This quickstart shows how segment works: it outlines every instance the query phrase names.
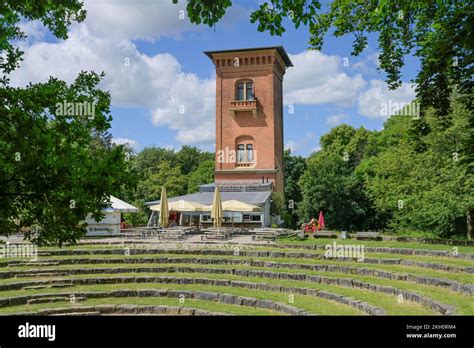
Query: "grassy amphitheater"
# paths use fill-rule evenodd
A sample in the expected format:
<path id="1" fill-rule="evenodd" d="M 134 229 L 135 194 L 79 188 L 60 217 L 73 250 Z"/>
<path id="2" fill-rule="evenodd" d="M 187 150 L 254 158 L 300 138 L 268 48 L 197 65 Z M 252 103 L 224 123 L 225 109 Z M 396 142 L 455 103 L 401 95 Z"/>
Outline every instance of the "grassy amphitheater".
<path id="1" fill-rule="evenodd" d="M 101 240 L 86 240 L 75 246 L 59 248 L 39 248 L 37 261 L 11 258 L 0 259 L 0 315 L 7 315 L 209 315 L 474 315 L 474 247 L 460 246 L 455 249 L 451 246 L 393 242 L 368 242 L 340 241 L 336 243 L 362 243 L 366 253 L 363 259 L 326 257 L 325 246 L 335 240 L 313 239 L 300 242 L 281 237 L 277 242 L 241 244 L 224 243 L 220 244 L 132 241 L 101 242 Z"/>

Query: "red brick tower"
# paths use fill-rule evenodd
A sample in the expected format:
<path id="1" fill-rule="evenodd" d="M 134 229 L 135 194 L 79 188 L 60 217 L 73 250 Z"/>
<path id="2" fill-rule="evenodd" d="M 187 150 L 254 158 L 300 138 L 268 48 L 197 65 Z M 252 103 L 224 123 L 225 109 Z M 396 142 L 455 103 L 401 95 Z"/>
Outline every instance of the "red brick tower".
<path id="1" fill-rule="evenodd" d="M 287 67 L 291 67 L 292 63 L 283 47 L 271 47 L 205 52 L 212 60 L 216 68 L 216 151 L 215 180 L 217 184 L 230 183 L 256 183 L 269 182 L 273 183 L 275 191 L 284 193 L 283 142 L 283 116 L 282 83 L 284 74 Z"/>

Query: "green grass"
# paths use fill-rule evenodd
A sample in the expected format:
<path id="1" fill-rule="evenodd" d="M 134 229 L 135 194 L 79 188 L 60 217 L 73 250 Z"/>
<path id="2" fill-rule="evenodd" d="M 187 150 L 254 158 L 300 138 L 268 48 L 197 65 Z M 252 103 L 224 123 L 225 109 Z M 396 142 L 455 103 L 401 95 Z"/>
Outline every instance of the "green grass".
<path id="1" fill-rule="evenodd" d="M 436 250 L 443 250 L 452 251 L 454 246 L 451 245 L 409 242 L 387 241 L 372 241 L 358 240 L 354 238 L 342 240 L 343 239 L 314 238 L 310 238 L 303 240 L 295 240 L 289 237 L 281 237 L 277 242 L 281 244 L 313 244 L 320 245 L 331 244 L 335 241 L 339 244 L 353 244 L 362 243 L 368 247 L 380 247 L 403 248 L 417 249 Z M 458 252 L 465 253 L 474 253 L 474 246 L 455 246 L 458 248 Z"/>
<path id="2" fill-rule="evenodd" d="M 447 279 L 466 284 L 474 283 L 474 274 L 439 270 L 435 270 L 414 266 L 378 264 L 373 264 L 348 261 L 323 260 L 288 258 L 269 258 L 251 257 L 252 260 L 266 261 L 284 263 L 306 264 L 319 265 L 337 265 L 350 267 L 363 268 L 385 271 L 395 272 L 403 274 L 411 274 L 421 276 L 426 276 L 443 279 Z M 0 267 L 0 271 L 13 271 L 18 270 L 23 271 L 37 269 L 47 271 L 51 268 L 60 269 L 93 268 L 100 268 L 121 267 L 125 268 L 148 267 L 156 267 L 170 264 L 146 263 L 141 264 L 135 263 L 119 263 L 115 264 L 101 263 L 96 263 L 92 264 L 73 264 L 45 266 L 34 267 L 30 265 L 22 266 L 15 266 L 3 268 Z M 191 258 L 195 257 L 204 258 L 223 258 L 219 257 L 206 255 L 189 255 L 161 254 L 156 257 L 176 257 Z M 234 256 L 228 256 L 227 259 L 242 260 L 250 259 L 243 256 L 238 257 Z M 134 255 L 130 258 L 150 258 L 150 255 Z M 226 266 L 226 267 L 239 268 L 248 268 L 251 266 L 239 265 Z M 111 259 L 120 257 L 117 256 L 113 257 L 104 257 Z M 280 268 L 281 271 L 285 271 L 289 268 Z M 214 267 L 226 265 L 209 265 Z M 1 283 L 7 279 L 0 279 Z M 184 264 L 178 263 L 174 265 L 182 265 Z M 100 259 L 102 257 L 93 257 Z"/>
<path id="3" fill-rule="evenodd" d="M 108 284 L 75 286 L 74 290 L 54 289 L 48 289 L 46 293 L 54 293 L 75 292 L 78 296 L 82 292 L 89 291 L 131 290 L 165 288 L 169 290 L 193 290 L 210 291 L 257 298 L 258 299 L 266 299 L 291 305 L 312 313 L 322 315 L 362 315 L 365 314 L 356 309 L 336 302 L 306 295 L 294 294 L 294 303 L 289 303 L 289 294 L 267 291 L 218 286 L 213 286 L 198 284 L 159 284 L 161 285 L 146 283 L 130 283 L 128 284 Z M 45 293 L 45 290 L 42 291 L 34 290 L 21 291 L 23 292 L 15 291 L 15 295 L 11 294 L 1 294 L 5 296 L 18 296 L 36 293 Z M 8 309 L 9 307 L 0 308 L 0 314 L 3 309 Z"/>
<path id="4" fill-rule="evenodd" d="M 435 312 L 418 304 L 407 301 L 400 305 L 397 300 L 397 296 L 380 293 L 375 293 L 365 289 L 352 288 L 292 280 L 285 280 L 265 278 L 230 275 L 209 274 L 201 273 L 146 273 L 139 276 L 150 276 L 197 277 L 215 279 L 222 279 L 246 281 L 258 283 L 264 283 L 292 287 L 308 288 L 328 291 L 351 297 L 386 309 L 389 315 L 435 315 Z M 0 294 L 5 297 L 10 297 L 24 294 L 59 293 L 65 291 L 80 291 L 80 289 L 88 289 L 92 286 L 99 290 L 104 290 L 109 286 L 113 286 L 118 288 L 122 285 L 127 287 L 131 284 L 127 283 L 126 285 L 119 284 L 89 285 L 71 287 L 66 290 L 58 288 L 29 290 L 21 290 L 5 291 Z M 80 275 L 64 277 L 55 277 L 50 279 L 61 280 L 65 280 L 79 278 L 89 278 L 91 275 Z M 170 284 L 163 285 L 159 283 L 157 284 L 148 284 L 153 288 L 171 285 Z M 137 276 L 137 273 L 125 273 L 120 276 Z M 101 277 L 113 277 L 113 274 L 102 274 Z M 137 286 L 148 286 L 147 283 L 142 283 Z M 202 284 L 198 287 L 202 290 Z M 226 291 L 231 287 L 225 287 Z"/>
<path id="5" fill-rule="evenodd" d="M 178 298 L 138 298 L 131 297 L 127 298 L 117 298 L 95 299 L 89 299 L 76 304 L 72 304 L 68 302 L 60 302 L 25 305 L 1 308 L 0 315 L 14 314 L 20 312 L 36 312 L 43 309 L 68 308 L 79 308 L 85 306 L 94 306 L 107 304 L 116 305 L 124 304 L 137 305 L 163 305 L 195 308 L 215 312 L 221 312 L 236 315 L 286 315 L 282 313 L 266 309 L 255 308 L 244 306 L 235 305 L 191 299 L 185 300 L 185 303 L 180 303 Z"/>
<path id="6" fill-rule="evenodd" d="M 436 262 L 454 266 L 467 267 L 474 267 L 474 260 L 466 260 L 453 257 L 438 256 L 408 255 L 385 253 L 373 253 L 365 252 L 365 257 L 370 258 L 399 259 L 426 262 Z M 297 243 L 295 243 L 295 248 L 285 247 L 271 248 L 267 246 L 259 248 L 253 247 L 244 247 L 240 250 L 245 251 L 266 251 L 289 252 L 302 252 L 308 254 L 320 255 L 325 253 L 323 249 L 315 250 L 297 248 Z M 73 250 L 77 249 L 84 250 L 94 250 L 109 249 L 109 248 L 122 251 L 120 254 L 106 254 L 102 255 L 98 254 L 86 255 L 74 255 L 80 257 L 107 257 L 112 258 L 126 255 L 124 247 L 112 246 L 110 247 L 102 245 L 102 246 L 87 247 L 69 248 L 69 250 Z M 41 260 L 46 258 L 51 259 L 75 256 L 73 255 L 53 255 L 49 256 L 41 256 L 37 259 Z M 327 240 L 321 245 L 332 244 L 332 240 Z M 358 244 L 368 246 L 365 241 L 359 241 Z M 157 257 L 164 254 L 158 253 L 156 254 L 148 254 Z M 147 249 L 143 249 L 142 255 L 147 253 Z M 342 240 L 343 244 L 353 244 Z M 1 259 L 5 261 L 16 260 L 14 259 Z M 130 250 L 135 248 L 133 246 L 129 246 Z M 186 256 L 186 254 L 180 254 L 182 257 Z M 314 240 L 321 242 L 324 240 Z M 159 248 L 159 246 L 154 246 L 154 248 Z M 214 255 L 205 255 L 209 257 Z M 200 248 L 198 249 L 205 250 L 204 248 Z M 378 244 L 382 242 L 374 242 Z"/>
<path id="7" fill-rule="evenodd" d="M 51 279 L 64 280 L 82 278 L 125 276 L 155 276 L 192 277 L 237 280 L 323 290 L 354 298 L 385 309 L 389 315 L 436 315 L 440 314 L 418 304 L 407 301 L 399 304 L 396 296 L 378 293 L 363 289 L 290 280 L 250 277 L 222 274 L 200 273 L 201 268 L 230 269 L 245 269 L 260 270 L 283 273 L 299 273 L 334 278 L 350 278 L 374 284 L 389 286 L 399 289 L 418 293 L 445 304 L 453 305 L 459 315 L 474 315 L 474 305 L 473 296 L 465 295 L 443 288 L 403 281 L 353 274 L 268 267 L 254 267 L 246 265 L 194 264 L 178 263 L 118 263 L 110 264 L 100 263 L 96 264 L 77 264 L 65 265 L 0 267 L 0 272 L 19 270 L 24 271 L 39 269 L 46 272 L 52 269 L 72 269 L 81 268 L 93 270 L 99 268 L 122 268 L 126 271 L 122 273 L 103 273 L 45 277 L 19 277 L 0 280 L 1 284 L 34 280 L 46 280 Z M 315 297 L 295 294 L 295 303 L 288 303 L 288 294 L 284 293 L 228 287 L 221 287 L 197 284 L 126 283 L 76 286 L 68 288 L 49 288 L 33 290 L 0 291 L 0 296 L 6 297 L 30 294 L 130 289 L 163 288 L 172 289 L 212 291 L 266 299 L 290 304 L 315 314 L 326 315 L 361 315 L 365 314 L 349 306 Z M 147 258 L 176 257 L 185 259 L 190 258 L 219 258 L 287 263 L 336 265 L 359 268 L 363 268 L 451 280 L 467 284 L 474 284 L 474 274 L 452 271 L 448 272 L 415 266 L 361 263 L 353 261 L 328 260 L 313 258 L 288 258 L 187 254 L 176 253 L 174 248 L 165 253 L 147 254 L 148 249 L 162 249 L 163 245 L 147 245 L 140 249 L 137 243 L 133 245 L 80 245 L 63 248 L 70 250 L 87 250 L 112 249 L 124 251 L 124 247 L 144 250 L 139 254 L 129 256 L 136 259 Z M 448 257 L 424 256 L 365 252 L 365 258 L 399 259 L 435 263 L 463 267 L 474 267 L 474 261 Z M 324 245 L 333 243 L 335 239 L 309 239 L 302 242 L 280 239 L 279 244 L 291 244 L 295 247 L 281 247 L 273 248 L 269 245 L 255 246 L 240 246 L 242 251 L 249 250 L 284 252 L 302 252 L 308 254 L 321 255 L 325 250 L 313 250 L 298 248 L 300 244 L 311 244 Z M 226 311 L 212 308 L 224 308 L 232 305 L 188 299 L 184 306 L 240 315 L 272 315 L 264 310 L 238 306 L 234 306 Z M 451 246 L 414 243 L 363 241 L 352 240 L 337 240 L 337 244 L 361 244 L 367 247 L 380 247 L 413 248 L 431 250 L 453 250 Z M 156 304 L 148 301 L 174 301 L 179 304 L 177 299 L 157 298 L 89 299 L 79 305 L 105 304 L 114 301 L 124 304 Z M 103 259 L 117 259 L 128 257 L 123 253 L 112 255 L 66 255 L 40 256 L 38 261 L 84 258 Z M 8 307 L 0 309 L 0 314 L 10 314 L 34 309 L 63 307 L 68 303 L 54 303 Z M 177 273 L 172 272 L 158 273 L 146 270 L 153 267 L 189 267 L 197 272 Z M 465 253 L 474 253 L 474 247 L 459 247 L 457 251 Z M 215 245 L 206 247 L 192 250 L 215 249 Z M 57 248 L 39 248 L 40 251 L 57 250 Z M 229 245 L 223 249 L 232 250 L 236 245 Z M 144 269 L 144 272 L 133 272 L 137 268 Z M 0 259 L 2 263 L 6 261 L 19 259 Z M 197 305 L 190 305 L 191 301 L 197 301 Z"/>

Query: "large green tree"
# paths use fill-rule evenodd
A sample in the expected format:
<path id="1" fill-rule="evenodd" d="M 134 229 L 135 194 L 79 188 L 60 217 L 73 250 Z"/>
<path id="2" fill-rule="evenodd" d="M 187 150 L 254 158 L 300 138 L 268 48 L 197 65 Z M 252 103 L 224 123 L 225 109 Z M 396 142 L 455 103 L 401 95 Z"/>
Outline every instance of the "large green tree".
<path id="1" fill-rule="evenodd" d="M 300 188 L 298 184 L 300 178 L 306 170 L 306 159 L 300 156 L 293 156 L 290 149 L 284 151 L 285 188 L 285 204 L 286 208 L 284 214 L 284 219 L 287 225 L 292 228 L 298 228 L 298 221 L 297 208 L 302 199 L 302 196 Z"/>
<path id="2" fill-rule="evenodd" d="M 361 163 L 369 148 L 370 138 L 375 134 L 363 128 L 356 129 L 344 124 L 334 128 L 320 138 L 321 150 L 312 154 L 307 161 L 307 169 L 301 177 L 299 184 L 303 198 L 298 208 L 298 214 L 301 219 L 307 221 L 312 217 L 318 218 L 319 211 L 324 211 L 326 224 L 330 228 L 354 230 L 352 229 L 364 229 L 380 227 L 372 203 L 364 191 L 364 177 L 356 173 L 356 167 Z"/>
<path id="3" fill-rule="evenodd" d="M 368 194 L 373 200 L 379 212 L 390 215 L 390 225 L 397 230 L 419 231 L 444 237 L 458 236 L 466 233 L 468 239 L 472 239 L 472 210 L 474 206 L 474 177 L 464 158 L 473 131 L 468 124 L 471 111 L 466 109 L 457 97 L 452 102 L 451 113 L 444 119 L 437 118 L 433 109 L 426 113 L 425 121 L 430 130 L 421 140 L 426 144 L 426 151 L 419 152 L 409 136 L 411 125 L 415 121 L 410 117 L 400 115 L 391 117 L 379 137 L 379 153 L 374 157 L 368 158 L 363 165 L 366 169 L 366 185 Z"/>
<path id="4" fill-rule="evenodd" d="M 180 165 L 182 173 L 186 175 L 194 171 L 205 161 L 214 160 L 214 155 L 208 152 L 204 152 L 194 147 L 188 145 L 184 145 L 176 154 L 177 163 Z"/>
<path id="5" fill-rule="evenodd" d="M 198 167 L 192 172 L 188 174 L 188 193 L 193 193 L 198 191 L 199 185 L 213 183 L 214 181 L 214 174 L 215 164 L 213 159 L 209 160 L 206 160 L 200 163 Z"/>
<path id="6" fill-rule="evenodd" d="M 162 186 L 166 186 L 168 197 L 182 195 L 189 193 L 197 192 L 199 185 L 203 184 L 212 183 L 214 179 L 214 154 L 209 152 L 203 151 L 195 147 L 188 146 L 183 146 L 178 152 L 177 150 L 154 147 L 149 147 L 145 148 L 138 153 L 131 156 L 128 164 L 135 180 L 132 184 L 122 186 L 121 191 L 122 196 L 127 198 L 131 202 L 140 209 L 138 214 L 127 214 L 126 219 L 134 226 L 146 224 L 150 211 L 145 203 L 150 201 L 159 200 Z"/>
<path id="7" fill-rule="evenodd" d="M 116 194 L 119 187 L 128 180 L 122 147 L 112 145 L 107 131 L 110 127 L 110 94 L 97 88 L 103 75 L 82 72 L 71 85 L 52 77 L 45 83 L 31 84 L 23 88 L 9 87 L 9 74 L 18 67 L 23 52 L 15 46 L 14 41 L 26 38 L 19 28 L 20 20 L 39 20 L 58 38 L 67 39 L 67 26 L 74 20 L 81 21 L 86 17 L 80 1 L 67 2 L 18 0 L 5 2 L 0 3 L 0 100 L 0 217 L 1 235 L 7 235 L 20 231 L 25 232 L 26 237 L 40 244 L 62 244 L 66 242 L 74 242 L 85 233 L 85 216 L 90 213 L 98 220 L 102 215 L 101 210 L 109 205 L 109 194 Z"/>

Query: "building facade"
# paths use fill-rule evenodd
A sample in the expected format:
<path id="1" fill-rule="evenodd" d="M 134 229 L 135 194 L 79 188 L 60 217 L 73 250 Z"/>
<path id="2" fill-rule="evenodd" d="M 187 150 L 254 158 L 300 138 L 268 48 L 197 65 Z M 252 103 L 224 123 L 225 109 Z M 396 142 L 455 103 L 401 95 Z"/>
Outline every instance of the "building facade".
<path id="1" fill-rule="evenodd" d="M 216 71 L 216 149 L 215 180 L 216 184 L 237 182 L 242 183 L 272 183 L 274 191 L 284 193 L 283 137 L 283 89 L 282 84 L 284 75 L 287 68 L 293 66 L 283 46 L 273 47 L 205 52 L 213 61 Z"/>
<path id="2" fill-rule="evenodd" d="M 224 212 L 224 224 L 253 227 L 272 225 L 270 213 L 271 195 L 273 191 L 284 193 L 283 132 L 283 92 L 282 83 L 286 68 L 293 66 L 283 46 L 204 52 L 213 61 L 216 71 L 216 134 L 215 183 L 200 186 L 199 192 L 182 196 L 169 198 L 169 202 L 182 200 L 211 205 L 215 186 L 220 186 L 222 201 L 236 200 L 262 207 L 261 212 Z M 181 225 L 202 226 L 212 224 L 209 212 L 178 212 L 176 222 Z M 153 210 L 149 220 L 149 226 L 158 226 L 158 212 Z M 158 200 L 145 203 L 149 206 L 160 204 Z"/>

